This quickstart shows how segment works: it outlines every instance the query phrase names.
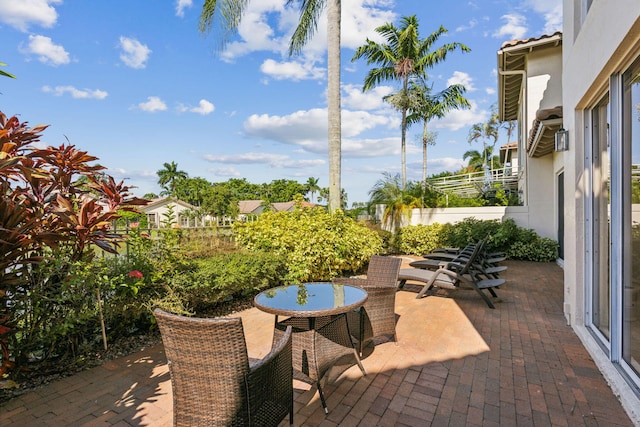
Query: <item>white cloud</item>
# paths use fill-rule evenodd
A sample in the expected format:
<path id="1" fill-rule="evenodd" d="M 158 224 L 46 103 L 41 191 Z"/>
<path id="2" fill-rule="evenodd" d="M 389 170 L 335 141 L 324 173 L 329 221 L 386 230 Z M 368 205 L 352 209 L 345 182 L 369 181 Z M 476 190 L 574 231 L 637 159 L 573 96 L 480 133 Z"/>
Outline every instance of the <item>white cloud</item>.
<path id="1" fill-rule="evenodd" d="M 363 44 L 367 37 L 377 42 L 382 41 L 378 33 L 374 32 L 376 28 L 388 22 L 396 22 L 398 16 L 396 12 L 390 10 L 393 6 L 393 2 L 386 0 L 359 0 L 355 1 L 343 2 L 342 6 L 341 29 L 341 43 L 343 46 L 355 49 Z M 321 39 L 325 42 L 325 50 L 326 48 L 326 27 Z M 326 24 L 326 16 L 323 20 Z"/>
<path id="2" fill-rule="evenodd" d="M 72 98 L 79 99 L 103 99 L 108 96 L 108 92 L 96 89 L 97 90 L 83 89 L 78 89 L 72 86 L 57 86 L 54 88 L 47 86 L 43 86 L 42 90 L 46 93 L 51 93 L 56 96 L 61 96 L 66 93 L 70 94 Z"/>
<path id="3" fill-rule="evenodd" d="M 358 85 L 344 85 L 342 89 L 346 95 L 342 99 L 342 107 L 347 108 L 366 110 L 374 110 L 386 107 L 386 105 L 383 100 L 384 97 L 392 93 L 395 90 L 390 86 L 377 86 L 366 92 L 362 92 L 362 86 Z"/>
<path id="4" fill-rule="evenodd" d="M 445 157 L 443 158 L 439 158 L 427 160 L 427 165 L 428 173 L 431 174 L 446 171 L 458 170 L 463 167 L 466 166 L 466 162 L 464 160 L 457 158 Z"/>
<path id="5" fill-rule="evenodd" d="M 385 113 L 379 113 L 375 114 L 364 111 L 358 111 L 342 110 L 342 136 L 346 138 L 354 137 L 364 132 L 375 128 L 381 126 L 387 129 L 395 127 L 399 127 L 399 114 L 397 116 L 391 116 Z M 325 123 L 327 123 L 327 119 L 325 119 Z"/>
<path id="6" fill-rule="evenodd" d="M 325 109 L 312 109 L 299 111 L 293 113 L 285 116 L 278 116 L 265 114 L 259 115 L 255 114 L 250 116 L 244 123 L 244 130 L 247 135 L 255 138 L 268 139 L 288 144 L 299 145 L 305 147 L 310 147 L 317 143 L 319 140 L 326 139 L 327 131 L 327 114 Z"/>
<path id="7" fill-rule="evenodd" d="M 128 66 L 132 68 L 138 69 L 146 67 L 146 61 L 148 60 L 149 56 L 152 51 L 145 45 L 133 38 L 121 36 L 119 46 L 123 51 L 120 55 L 120 59 Z"/>
<path id="8" fill-rule="evenodd" d="M 280 54 L 284 57 L 288 51 L 290 38 L 299 21 L 299 10 L 295 7 L 285 8 L 283 0 L 263 0 L 249 2 L 242 20 L 238 28 L 238 35 L 240 40 L 229 43 L 222 55 L 223 60 L 232 61 L 236 58 L 257 51 L 268 51 Z M 367 37 L 380 42 L 375 29 L 387 22 L 394 22 L 397 16 L 395 12 L 391 11 L 392 2 L 388 0 L 355 0 L 342 3 L 341 18 L 341 46 L 349 48 L 355 48 L 363 44 Z M 305 45 L 303 54 L 307 59 L 318 60 L 324 60 L 327 40 L 327 20 L 326 9 L 318 19 L 318 26 L 313 38 Z"/>
<path id="9" fill-rule="evenodd" d="M 545 21 L 545 26 L 543 30 L 544 34 L 550 34 L 557 31 L 562 31 L 563 14 L 562 3 L 555 0 L 528 0 L 526 4 L 537 13 L 541 14 Z"/>
<path id="10" fill-rule="evenodd" d="M 455 30 L 455 32 L 460 32 L 468 30 L 474 28 L 478 23 L 478 22 L 475 18 L 473 19 L 472 19 L 465 25 L 458 26 Z"/>
<path id="11" fill-rule="evenodd" d="M 240 177 L 242 174 L 234 168 L 232 167 L 225 167 L 223 168 L 213 168 L 207 170 L 216 176 L 225 177 Z"/>
<path id="12" fill-rule="evenodd" d="M 312 167 L 325 164 L 325 160 L 321 159 L 300 159 L 302 160 L 291 159 L 290 156 L 283 154 L 250 152 L 246 153 L 229 155 L 204 155 L 205 160 L 215 163 L 236 164 L 262 164 L 277 168 L 293 168 L 295 169 Z"/>
<path id="13" fill-rule="evenodd" d="M 400 137 L 377 138 L 349 139 L 350 138 L 343 139 L 341 149 L 343 156 L 347 158 L 369 158 L 394 155 L 399 155 L 401 146 L 400 141 Z M 408 153 L 410 150 L 409 145 L 408 147 Z"/>
<path id="14" fill-rule="evenodd" d="M 265 114 L 260 115 L 254 114 L 247 119 L 244 124 L 244 130 L 246 135 L 254 138 L 267 139 L 291 145 L 299 146 L 310 152 L 319 153 L 326 153 L 327 147 L 327 109 L 311 109 L 298 111 L 285 116 L 277 116 Z M 397 125 L 397 119 L 384 114 L 374 114 L 364 111 L 358 111 L 342 110 L 342 138 L 353 138 L 368 130 L 381 126 L 389 127 Z"/>
<path id="15" fill-rule="evenodd" d="M 431 122 L 432 128 L 439 129 L 447 129 L 454 131 L 467 127 L 471 127 L 475 123 L 483 122 L 489 118 L 489 112 L 485 110 L 480 110 L 476 102 L 470 99 L 471 108 L 466 110 L 454 110 L 450 112 L 443 118 L 434 120 Z"/>
<path id="16" fill-rule="evenodd" d="M 66 52 L 63 46 L 54 44 L 51 39 L 51 38 L 39 35 L 30 35 L 28 46 L 19 48 L 21 52 L 27 54 L 32 54 L 37 56 L 39 61 L 48 65 L 57 66 L 63 64 L 68 64 L 70 61 L 70 57 L 68 52 Z"/>
<path id="17" fill-rule="evenodd" d="M 476 90 L 473 84 L 473 78 L 467 73 L 459 71 L 454 71 L 453 76 L 448 79 L 446 85 L 449 86 L 456 84 L 461 84 L 465 86 L 467 92 L 471 92 Z"/>
<path id="18" fill-rule="evenodd" d="M 167 106 L 159 97 L 155 96 L 149 96 L 146 102 L 140 103 L 135 107 L 143 111 L 150 112 L 163 111 L 167 110 Z"/>
<path id="19" fill-rule="evenodd" d="M 528 29 L 526 25 L 526 18 L 522 15 L 515 13 L 503 15 L 501 18 L 507 22 L 497 30 L 493 35 L 494 37 L 502 39 L 517 40 L 522 38 L 526 33 Z"/>
<path id="20" fill-rule="evenodd" d="M 496 89 L 491 87 L 489 87 L 485 89 L 485 91 L 488 95 L 492 95 L 496 94 Z"/>
<path id="21" fill-rule="evenodd" d="M 277 80 L 283 80 L 287 79 L 297 81 L 311 79 L 322 79 L 326 74 L 326 69 L 315 67 L 312 61 L 301 62 L 299 61 L 284 61 L 278 62 L 272 59 L 266 59 L 259 68 L 265 74 Z"/>
<path id="22" fill-rule="evenodd" d="M 250 53 L 256 51 L 266 51 L 283 53 L 286 52 L 288 40 L 284 34 L 276 34 L 276 30 L 280 28 L 280 22 L 286 18 L 287 13 L 284 8 L 284 2 L 280 0 L 249 1 L 237 32 L 240 40 L 229 43 L 226 47 L 222 55 L 223 60 L 231 62 L 236 58 Z M 274 14 L 277 21 L 275 30 L 269 23 L 274 19 Z"/>
<path id="23" fill-rule="evenodd" d="M 0 21 L 1 21 L 21 31 L 26 32 L 30 25 L 38 25 L 47 28 L 52 27 L 57 21 L 58 15 L 53 5 L 61 4 L 63 0 L 0 0 Z"/>
<path id="24" fill-rule="evenodd" d="M 200 99 L 198 107 L 189 107 L 181 105 L 177 108 L 181 112 L 191 112 L 203 115 L 207 115 L 213 112 L 215 108 L 214 104 L 209 101 L 205 99 Z"/>
<path id="25" fill-rule="evenodd" d="M 184 9 L 192 7 L 193 2 L 191 1 L 193 0 L 177 0 L 176 3 L 176 16 L 183 17 L 184 15 Z"/>

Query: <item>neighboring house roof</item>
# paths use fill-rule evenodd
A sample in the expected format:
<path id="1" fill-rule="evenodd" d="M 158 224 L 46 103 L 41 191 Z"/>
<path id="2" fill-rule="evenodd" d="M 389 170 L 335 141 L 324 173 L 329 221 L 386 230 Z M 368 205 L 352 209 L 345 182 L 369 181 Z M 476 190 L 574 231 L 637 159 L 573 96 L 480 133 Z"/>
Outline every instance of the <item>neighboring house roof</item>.
<path id="1" fill-rule="evenodd" d="M 296 201 L 290 201 L 288 202 L 282 202 L 272 203 L 271 205 L 274 211 L 278 212 L 281 211 L 290 211 L 294 210 Z M 315 207 L 316 205 L 315 204 L 304 201 L 301 202 L 301 207 L 306 208 Z"/>
<path id="2" fill-rule="evenodd" d="M 244 214 L 255 213 L 257 214 L 262 212 L 263 200 L 244 200 L 238 202 L 240 214 Z M 290 201 L 288 202 L 276 202 L 271 204 L 272 209 L 276 212 L 285 211 L 292 211 L 295 206 L 296 201 Z M 301 204 L 302 207 L 315 207 L 315 204 L 304 201 Z"/>
<path id="3" fill-rule="evenodd" d="M 501 49 L 497 52 L 499 81 L 498 87 L 499 111 L 499 117 L 501 121 L 516 120 L 518 116 L 523 80 L 525 76 L 526 59 L 526 55 L 534 50 L 543 49 L 560 46 L 562 43 L 562 32 L 554 32 L 556 33 L 541 36 L 536 38 L 532 38 L 508 41 L 502 44 Z"/>
<path id="4" fill-rule="evenodd" d="M 501 152 L 503 150 L 510 150 L 517 149 L 518 147 L 518 142 L 516 141 L 505 144 L 503 144 L 500 148 Z"/>
<path id="5" fill-rule="evenodd" d="M 239 208 L 239 214 L 257 213 L 259 212 L 257 212 L 262 205 L 263 201 L 261 200 L 243 200 L 238 202 Z"/>
<path id="6" fill-rule="evenodd" d="M 152 199 L 148 205 L 141 207 L 141 210 L 146 213 L 150 212 L 158 208 L 169 204 L 178 205 L 183 207 L 187 209 L 197 209 L 199 208 L 186 202 L 174 198 L 168 197 L 160 198 Z"/>

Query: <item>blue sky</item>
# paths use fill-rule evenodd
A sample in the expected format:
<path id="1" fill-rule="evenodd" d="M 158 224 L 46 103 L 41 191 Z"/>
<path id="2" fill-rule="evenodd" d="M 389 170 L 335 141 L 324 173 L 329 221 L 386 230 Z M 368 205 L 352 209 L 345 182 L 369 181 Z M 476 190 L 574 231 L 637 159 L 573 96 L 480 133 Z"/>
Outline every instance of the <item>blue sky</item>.
<path id="1" fill-rule="evenodd" d="M 326 99 L 326 19 L 323 14 L 316 36 L 299 56 L 287 56 L 288 41 L 298 19 L 297 11 L 284 8 L 285 0 L 252 0 L 236 37 L 221 51 L 217 34 L 201 35 L 197 27 L 202 1 L 178 0 L 150 2 L 137 0 L 0 0 L 0 37 L 3 47 L 0 60 L 17 79 L 0 79 L 0 110 L 32 124 L 50 124 L 43 137 L 44 145 L 72 144 L 98 158 L 113 177 L 137 188 L 134 193 L 160 192 L 156 173 L 165 162 L 174 161 L 191 176 L 219 182 L 242 177 L 259 184 L 277 179 L 292 179 L 304 183 L 310 177 L 319 178 L 319 186 L 328 187 Z M 487 120 L 491 106 L 497 102 L 496 52 L 504 41 L 539 36 L 561 29 L 562 9 L 560 0 L 456 1 L 350 0 L 342 4 L 342 184 L 348 195 L 348 203 L 368 201 L 368 192 L 384 172 L 400 173 L 400 114 L 381 101 L 383 96 L 399 89 L 393 81 L 364 94 L 360 90 L 368 68 L 364 61 L 350 62 L 355 49 L 369 38 L 379 41 L 374 29 L 388 21 L 398 25 L 400 17 L 417 14 L 423 39 L 442 25 L 449 31 L 436 45 L 455 41 L 468 45 L 470 53 L 455 52 L 428 73 L 435 91 L 454 83 L 465 83 L 472 109 L 454 112 L 428 126 L 438 133 L 436 145 L 428 148 L 428 175 L 463 166 L 462 154 L 471 148 L 466 139 L 471 125 Z M 407 134 L 407 174 L 410 181 L 422 178 L 421 125 L 414 126 Z M 503 135 L 497 145 L 506 143 Z"/>

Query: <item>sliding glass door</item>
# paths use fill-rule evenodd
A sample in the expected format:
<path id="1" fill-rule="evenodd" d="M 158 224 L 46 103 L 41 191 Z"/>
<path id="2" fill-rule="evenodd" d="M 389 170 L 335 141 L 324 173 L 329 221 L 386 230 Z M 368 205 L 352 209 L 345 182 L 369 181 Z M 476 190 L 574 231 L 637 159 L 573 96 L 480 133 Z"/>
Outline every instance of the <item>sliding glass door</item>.
<path id="1" fill-rule="evenodd" d="M 622 331 L 621 335 L 622 343 L 622 358 L 635 373 L 640 375 L 640 233 L 640 58 L 622 76 L 622 88 L 621 107 L 623 151 L 629 154 L 623 156 L 623 192 L 624 196 L 623 205 L 623 278 L 621 299 Z"/>

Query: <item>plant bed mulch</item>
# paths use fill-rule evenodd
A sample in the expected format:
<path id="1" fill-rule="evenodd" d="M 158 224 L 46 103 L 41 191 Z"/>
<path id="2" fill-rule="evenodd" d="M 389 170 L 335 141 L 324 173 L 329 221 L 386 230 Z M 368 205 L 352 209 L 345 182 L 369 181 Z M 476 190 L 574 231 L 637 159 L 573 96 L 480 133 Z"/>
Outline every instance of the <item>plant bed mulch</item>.
<path id="1" fill-rule="evenodd" d="M 0 379 L 0 405 L 18 396 L 79 372 L 101 365 L 111 360 L 133 354 L 161 343 L 160 333 L 155 329 L 147 333 L 121 338 L 109 344 L 107 351 L 101 347 L 90 354 L 74 357 L 67 357 L 43 364 L 28 371 L 22 372 L 19 379 L 15 382 Z M 205 317 L 215 317 L 226 316 L 252 307 L 253 294 L 215 306 L 198 315 Z"/>

